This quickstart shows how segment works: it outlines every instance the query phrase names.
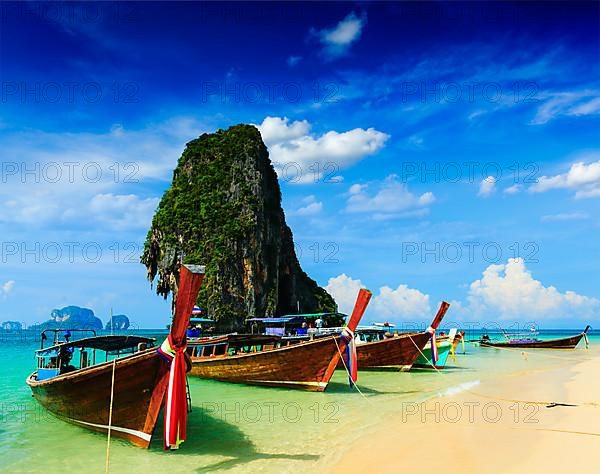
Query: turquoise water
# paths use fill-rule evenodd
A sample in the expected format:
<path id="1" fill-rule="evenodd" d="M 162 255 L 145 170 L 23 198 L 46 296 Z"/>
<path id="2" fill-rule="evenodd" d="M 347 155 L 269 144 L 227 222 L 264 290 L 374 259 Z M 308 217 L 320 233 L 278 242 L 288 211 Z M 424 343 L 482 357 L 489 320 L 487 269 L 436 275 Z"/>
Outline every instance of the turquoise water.
<path id="1" fill-rule="evenodd" d="M 229 472 L 305 472 L 321 468 L 341 453 L 346 446 L 385 419 L 401 412 L 406 403 L 416 402 L 498 375 L 572 364 L 598 355 L 600 333 L 590 335 L 591 351 L 584 350 L 582 342 L 576 351 L 536 351 L 525 357 L 521 352 L 478 347 L 474 344 L 466 344 L 466 354 L 459 353 L 455 360 L 450 359 L 442 375 L 432 370 L 417 370 L 406 373 L 370 370 L 359 373 L 359 392 L 349 388 L 343 371 L 336 372 L 326 393 L 312 393 L 289 390 L 243 386 L 189 378 L 193 407 L 188 426 L 188 438 L 179 452 L 162 452 L 162 425 L 158 427 L 149 450 L 139 449 L 117 439 L 112 439 L 110 455 L 111 472 L 201 472 L 217 470 Z M 81 469 L 87 472 L 105 472 L 106 437 L 60 421 L 45 412 L 33 399 L 24 379 L 34 370 L 33 351 L 40 346 L 34 339 L 6 336 L 0 339 L 4 362 L 0 380 L 1 417 L 0 430 L 0 472 L 61 472 Z M 554 331 L 540 334 L 544 338 L 574 334 L 579 331 Z"/>

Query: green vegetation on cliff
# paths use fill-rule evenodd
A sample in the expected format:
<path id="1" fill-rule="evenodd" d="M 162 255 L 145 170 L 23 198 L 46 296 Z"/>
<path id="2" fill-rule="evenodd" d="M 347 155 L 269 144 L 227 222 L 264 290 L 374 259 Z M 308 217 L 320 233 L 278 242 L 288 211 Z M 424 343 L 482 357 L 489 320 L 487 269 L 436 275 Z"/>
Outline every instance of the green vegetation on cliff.
<path id="1" fill-rule="evenodd" d="M 147 267 L 149 280 L 153 281 L 158 276 L 156 291 L 166 298 L 171 291 L 177 291 L 177 271 L 183 254 L 185 263 L 206 264 L 206 275 L 197 303 L 207 310 L 209 316 L 231 327 L 241 326 L 245 318 L 295 313 L 299 305 L 301 312 L 336 311 L 336 304 L 332 297 L 302 270 L 295 254 L 291 230 L 287 226 L 281 204 L 281 194 L 278 181 L 259 131 L 251 125 L 239 125 L 211 134 L 205 134 L 187 144 L 175 170 L 171 187 L 164 194 L 149 230 L 141 260 Z"/>

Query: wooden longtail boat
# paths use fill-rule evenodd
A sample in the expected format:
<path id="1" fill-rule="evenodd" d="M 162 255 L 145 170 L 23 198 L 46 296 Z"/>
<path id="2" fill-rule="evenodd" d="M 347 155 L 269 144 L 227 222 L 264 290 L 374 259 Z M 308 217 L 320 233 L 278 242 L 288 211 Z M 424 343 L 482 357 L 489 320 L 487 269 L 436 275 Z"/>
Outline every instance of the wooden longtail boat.
<path id="1" fill-rule="evenodd" d="M 312 391 L 324 391 L 328 384 L 346 345 L 344 338 L 339 335 L 322 337 L 311 340 L 292 343 L 288 341 L 283 344 L 279 336 L 245 336 L 230 335 L 216 338 L 205 338 L 195 341 L 189 341 L 188 352 L 191 356 L 192 366 L 190 374 L 197 377 L 235 383 L 291 388 Z M 371 294 L 368 290 L 361 289 L 347 327 L 351 334 L 355 330 L 369 302 Z"/>
<path id="2" fill-rule="evenodd" d="M 437 356 L 437 360 L 433 364 L 431 345 L 426 345 L 415 361 L 414 367 L 421 368 L 428 368 L 443 369 L 447 362 L 448 357 L 450 354 L 453 347 L 453 342 L 455 338 L 456 328 L 450 331 L 449 335 L 436 336 Z"/>
<path id="3" fill-rule="evenodd" d="M 456 353 L 456 349 L 460 343 L 462 343 L 463 349 L 463 355 L 465 352 L 465 332 L 463 331 L 459 331 L 455 336 L 452 345 L 451 353 L 454 355 Z"/>
<path id="4" fill-rule="evenodd" d="M 506 335 L 508 340 L 504 341 L 493 341 L 485 334 L 479 342 L 480 346 L 508 348 L 534 348 L 557 349 L 574 349 L 585 335 L 591 326 L 587 325 L 584 331 L 579 334 L 573 336 L 562 338 L 547 340 L 542 340 L 530 337 L 524 337 L 510 338 Z"/>
<path id="5" fill-rule="evenodd" d="M 392 337 L 386 338 L 376 341 L 357 344 L 358 368 L 370 367 L 389 367 L 393 366 L 398 367 L 403 371 L 407 371 L 411 369 L 417 358 L 426 345 L 441 322 L 449 307 L 448 302 L 442 302 L 440 307 L 429 329 L 423 332 L 405 333 L 396 334 Z"/>
<path id="6" fill-rule="evenodd" d="M 110 424 L 111 435 L 125 439 L 138 446 L 146 448 L 150 442 L 169 382 L 169 365 L 158 353 L 156 348 L 143 349 L 139 344 L 151 344 L 153 339 L 130 336 L 98 336 L 67 342 L 62 342 L 46 348 L 36 351 L 39 368 L 25 380 L 37 401 L 52 414 L 65 421 L 96 431 L 107 432 L 109 427 L 109 417 L 112 381 L 114 368 L 114 389 L 112 413 Z M 204 275 L 203 266 L 181 266 L 179 289 L 170 337 L 174 339 L 183 337 L 185 342 L 185 330 Z M 131 354 L 95 365 L 96 350 L 100 350 L 111 356 L 117 356 L 125 350 Z M 79 368 L 74 367 L 70 362 L 78 362 Z"/>

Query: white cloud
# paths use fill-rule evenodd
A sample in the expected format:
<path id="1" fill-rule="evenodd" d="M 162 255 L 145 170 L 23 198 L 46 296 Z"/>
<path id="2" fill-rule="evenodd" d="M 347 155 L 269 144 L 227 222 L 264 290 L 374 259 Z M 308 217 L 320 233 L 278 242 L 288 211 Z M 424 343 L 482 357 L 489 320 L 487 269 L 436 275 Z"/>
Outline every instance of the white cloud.
<path id="1" fill-rule="evenodd" d="M 307 120 L 295 121 L 291 123 L 287 117 L 277 117 L 267 116 L 260 125 L 257 125 L 263 140 L 269 147 L 283 143 L 286 143 L 292 140 L 301 138 L 309 134 L 311 126 Z"/>
<path id="2" fill-rule="evenodd" d="M 564 221 L 575 220 L 584 220 L 589 218 L 589 215 L 586 213 L 578 211 L 573 213 L 562 213 L 550 215 L 545 215 L 541 217 L 541 221 L 546 222 Z"/>
<path id="3" fill-rule="evenodd" d="M 345 55 L 348 51 L 351 45 L 361 37 L 362 30 L 366 23 L 366 15 L 364 14 L 359 17 L 353 11 L 334 27 L 323 29 L 319 31 L 311 30 L 311 35 L 316 36 L 323 46 L 323 52 L 327 58 L 332 59 Z"/>
<path id="4" fill-rule="evenodd" d="M 414 217 L 428 213 L 427 207 L 435 201 L 435 196 L 430 192 L 426 192 L 418 196 L 410 192 L 405 184 L 399 182 L 397 175 L 389 175 L 378 188 L 374 195 L 368 193 L 368 185 L 364 184 L 355 184 L 349 187 L 346 211 L 353 213 L 359 213 L 372 212 L 377 218 Z"/>
<path id="5" fill-rule="evenodd" d="M 572 291 L 566 291 L 562 293 L 552 286 L 545 287 L 540 281 L 534 279 L 526 267 L 522 258 L 509 258 L 507 264 L 491 265 L 484 270 L 482 278 L 471 283 L 468 296 L 470 308 L 475 315 L 498 317 L 502 319 L 517 318 L 543 318 L 582 317 L 600 311 L 600 300 L 580 295 Z"/>
<path id="6" fill-rule="evenodd" d="M 515 184 L 503 190 L 503 193 L 511 195 L 519 193 L 521 191 L 522 187 L 520 184 Z"/>
<path id="7" fill-rule="evenodd" d="M 306 120 L 290 122 L 289 118 L 271 117 L 266 117 L 261 124 L 257 125 L 262 137 L 270 152 L 271 159 L 279 176 L 291 183 L 313 183 L 338 171 L 347 168 L 382 149 L 390 135 L 371 128 L 366 129 L 358 128 L 344 132 L 330 131 L 318 136 L 310 133 L 311 124 Z M 338 182 L 340 177 L 335 177 Z"/>
<path id="8" fill-rule="evenodd" d="M 364 286 L 360 280 L 355 280 L 344 273 L 329 279 L 325 289 L 335 300 L 338 305 L 338 310 L 343 313 L 350 314 L 354 306 L 359 290 L 364 287 Z"/>
<path id="9" fill-rule="evenodd" d="M 548 191 L 554 189 L 566 189 L 575 190 L 575 199 L 600 197 L 600 158 L 597 161 L 588 163 L 581 161 L 572 164 L 568 172 L 552 176 L 541 176 L 536 183 L 529 188 L 530 192 L 538 193 Z M 590 158 L 597 158 L 599 154 L 595 152 L 587 156 Z"/>
<path id="10" fill-rule="evenodd" d="M 484 197 L 488 197 L 495 193 L 496 189 L 496 178 L 492 176 L 488 176 L 482 180 L 479 187 L 478 196 Z"/>
<path id="11" fill-rule="evenodd" d="M 378 295 L 374 298 L 373 305 L 373 309 L 377 315 L 390 319 L 395 317 L 403 319 L 414 318 L 424 318 L 431 317 L 433 320 L 433 314 L 430 305 L 429 296 L 415 289 L 411 289 L 407 285 L 401 284 L 395 289 L 385 286 L 381 287 Z"/>
<path id="12" fill-rule="evenodd" d="M 411 319 L 413 321 L 417 318 L 434 318 L 429 302 L 429 295 L 423 294 L 418 290 L 410 288 L 406 285 L 401 284 L 395 289 L 385 286 L 381 287 L 378 294 L 374 295 L 368 310 L 371 317 L 387 319 L 394 321 Z M 344 273 L 336 277 L 330 278 L 325 288 L 334 298 L 338 304 L 339 311 L 349 314 L 353 309 L 359 289 L 365 287 L 360 280 L 353 279 Z"/>
<path id="13" fill-rule="evenodd" d="M 534 124 L 544 124 L 560 116 L 583 116 L 600 114 L 600 91 L 594 90 L 586 90 L 575 92 L 547 92 L 537 97 L 543 101 L 531 123 Z"/>
<path id="14" fill-rule="evenodd" d="M 0 292 L 5 299 L 13 290 L 15 285 L 15 281 L 13 280 L 9 280 L 0 286 Z"/>
<path id="15" fill-rule="evenodd" d="M 305 205 L 296 210 L 291 212 L 290 215 L 305 216 L 310 216 L 315 215 L 321 212 L 323 208 L 323 202 L 317 201 L 315 195 L 311 195 L 304 198 L 303 202 Z"/>

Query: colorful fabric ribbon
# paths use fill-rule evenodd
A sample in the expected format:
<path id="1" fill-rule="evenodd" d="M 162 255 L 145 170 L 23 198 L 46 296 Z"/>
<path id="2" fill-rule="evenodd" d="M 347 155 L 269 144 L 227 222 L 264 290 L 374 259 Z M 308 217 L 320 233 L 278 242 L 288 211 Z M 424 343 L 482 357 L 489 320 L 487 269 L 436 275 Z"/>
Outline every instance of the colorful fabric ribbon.
<path id="1" fill-rule="evenodd" d="M 185 338 L 182 346 L 176 346 L 173 342 L 170 334 L 158 349 L 158 353 L 166 360 L 170 363 L 169 376 L 169 382 L 166 395 L 164 417 L 164 446 L 165 450 L 170 449 L 178 449 L 180 444 L 186 439 L 187 403 L 186 388 L 186 370 L 185 353 L 186 345 Z"/>
<path id="2" fill-rule="evenodd" d="M 347 327 L 345 327 L 341 333 L 341 337 L 342 341 L 346 344 L 345 353 L 345 360 L 349 375 L 349 383 L 351 387 L 356 383 L 358 377 L 357 368 L 358 365 L 357 360 L 355 337 L 354 332 Z"/>

